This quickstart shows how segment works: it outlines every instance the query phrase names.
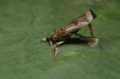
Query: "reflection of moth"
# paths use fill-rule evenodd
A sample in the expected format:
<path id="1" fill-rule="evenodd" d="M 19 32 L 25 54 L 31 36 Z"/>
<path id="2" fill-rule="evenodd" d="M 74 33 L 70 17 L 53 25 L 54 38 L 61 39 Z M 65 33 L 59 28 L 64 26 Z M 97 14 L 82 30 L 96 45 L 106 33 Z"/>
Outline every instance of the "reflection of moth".
<path id="1" fill-rule="evenodd" d="M 58 30 L 56 30 L 46 38 L 40 41 L 43 42 L 49 42 L 50 46 L 51 44 L 52 50 L 53 51 L 54 51 L 53 48 L 53 43 L 55 47 L 55 55 L 53 59 L 52 58 L 52 62 L 55 58 L 57 54 L 57 53 L 58 50 L 57 45 L 59 45 L 65 42 L 66 40 L 66 39 L 70 38 L 71 35 L 76 35 L 80 37 L 82 37 L 89 40 L 88 44 L 91 45 L 95 45 L 97 43 L 97 39 L 94 38 L 93 31 L 91 23 L 96 17 L 95 13 L 91 10 L 89 10 L 87 11 L 79 17 L 72 21 L 71 23 L 64 27 Z M 88 25 L 90 30 L 90 32 L 92 36 L 92 38 L 88 38 L 77 33 L 81 28 L 85 26 L 86 25 Z"/>

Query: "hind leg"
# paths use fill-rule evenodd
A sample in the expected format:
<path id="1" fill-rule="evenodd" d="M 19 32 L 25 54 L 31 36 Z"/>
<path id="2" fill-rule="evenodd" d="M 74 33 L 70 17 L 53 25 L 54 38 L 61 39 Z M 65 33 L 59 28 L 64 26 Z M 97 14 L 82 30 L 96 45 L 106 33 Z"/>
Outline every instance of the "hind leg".
<path id="1" fill-rule="evenodd" d="M 92 25 L 91 23 L 89 24 L 88 24 L 90 31 L 90 32 L 92 36 L 93 39 L 94 37 Z"/>
<path id="2" fill-rule="evenodd" d="M 93 30 L 91 22 L 90 24 L 88 24 L 92 38 L 92 39 L 89 40 L 88 44 L 91 45 L 96 45 L 98 41 L 99 40 L 94 38 Z"/>
<path id="3" fill-rule="evenodd" d="M 90 38 L 88 37 L 82 36 L 81 34 L 75 33 L 75 35 L 83 38 L 88 40 L 89 42 Z"/>

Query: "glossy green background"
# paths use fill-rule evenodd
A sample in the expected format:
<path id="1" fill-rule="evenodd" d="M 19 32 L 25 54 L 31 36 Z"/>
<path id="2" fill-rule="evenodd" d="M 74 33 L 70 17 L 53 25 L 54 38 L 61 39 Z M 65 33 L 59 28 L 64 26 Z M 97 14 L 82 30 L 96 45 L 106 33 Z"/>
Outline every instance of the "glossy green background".
<path id="1" fill-rule="evenodd" d="M 103 0 L 99 1 L 93 0 L 0 0 L 0 79 L 120 79 L 120 38 L 120 0 Z M 92 9 L 97 15 L 97 17 L 92 23 L 95 37 L 99 39 L 99 40 L 98 44 L 94 47 L 89 46 L 87 43 L 76 43 L 62 44 L 64 45 L 57 47 L 60 49 L 56 58 L 53 62 L 51 62 L 52 58 L 53 58 L 54 54 L 51 50 L 51 47 L 46 43 L 40 43 L 40 40 L 46 37 L 50 34 L 56 29 L 60 29 L 60 28 L 65 26 L 70 22 L 88 10 L 88 9 Z M 90 36 L 89 30 L 87 26 L 82 28 L 79 32 L 81 34 L 86 36 Z"/>

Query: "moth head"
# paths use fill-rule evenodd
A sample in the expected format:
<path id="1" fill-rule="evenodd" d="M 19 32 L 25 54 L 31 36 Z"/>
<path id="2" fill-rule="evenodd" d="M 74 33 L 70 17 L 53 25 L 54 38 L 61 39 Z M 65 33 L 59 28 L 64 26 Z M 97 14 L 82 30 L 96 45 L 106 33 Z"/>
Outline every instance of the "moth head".
<path id="1" fill-rule="evenodd" d="M 40 41 L 41 42 L 48 42 L 46 38 L 45 38 Z"/>
<path id="2" fill-rule="evenodd" d="M 90 12 L 93 18 L 93 20 L 98 16 L 96 15 L 95 14 L 91 9 Z"/>

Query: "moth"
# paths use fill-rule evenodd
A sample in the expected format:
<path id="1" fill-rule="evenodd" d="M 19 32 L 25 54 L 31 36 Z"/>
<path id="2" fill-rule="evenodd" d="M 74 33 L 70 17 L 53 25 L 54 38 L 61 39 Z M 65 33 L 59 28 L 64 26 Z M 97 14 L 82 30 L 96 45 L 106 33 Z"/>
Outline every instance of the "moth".
<path id="1" fill-rule="evenodd" d="M 94 38 L 92 25 L 91 22 L 98 16 L 91 10 L 86 11 L 84 14 L 83 14 L 74 20 L 66 26 L 58 30 L 56 30 L 51 34 L 47 36 L 47 38 L 42 39 L 41 42 L 48 42 L 51 46 L 53 53 L 54 51 L 54 49 L 55 47 L 55 54 L 52 60 L 52 62 L 55 58 L 57 54 L 58 50 L 57 46 L 63 43 L 69 38 L 73 35 L 75 35 L 81 37 L 82 37 L 89 40 L 88 43 L 90 45 L 95 45 L 97 43 L 97 39 Z M 81 35 L 77 33 L 82 27 L 86 26 L 87 24 L 88 26 L 89 27 L 92 38 L 89 38 Z M 54 47 L 53 49 L 53 44 L 54 46 Z"/>

